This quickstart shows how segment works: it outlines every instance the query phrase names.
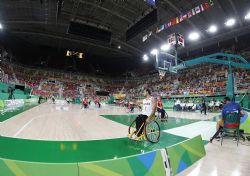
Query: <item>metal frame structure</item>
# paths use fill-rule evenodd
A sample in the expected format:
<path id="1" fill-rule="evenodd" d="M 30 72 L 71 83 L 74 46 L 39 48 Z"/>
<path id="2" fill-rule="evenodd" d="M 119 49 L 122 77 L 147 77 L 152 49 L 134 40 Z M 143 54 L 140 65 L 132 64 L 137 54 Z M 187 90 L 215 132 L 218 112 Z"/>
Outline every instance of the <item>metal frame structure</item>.
<path id="1" fill-rule="evenodd" d="M 223 53 L 216 53 L 209 55 L 200 57 L 186 61 L 184 61 L 181 63 L 175 66 L 171 66 L 167 71 L 173 72 L 177 72 L 179 70 L 194 66 L 195 65 L 205 63 L 212 63 L 226 65 L 228 66 L 228 74 L 227 87 L 227 91 L 226 95 L 232 99 L 233 101 L 234 99 L 234 79 L 232 67 L 247 69 L 250 69 L 250 63 L 241 56 L 239 55 Z M 237 60 L 237 61 L 234 60 L 238 59 Z"/>

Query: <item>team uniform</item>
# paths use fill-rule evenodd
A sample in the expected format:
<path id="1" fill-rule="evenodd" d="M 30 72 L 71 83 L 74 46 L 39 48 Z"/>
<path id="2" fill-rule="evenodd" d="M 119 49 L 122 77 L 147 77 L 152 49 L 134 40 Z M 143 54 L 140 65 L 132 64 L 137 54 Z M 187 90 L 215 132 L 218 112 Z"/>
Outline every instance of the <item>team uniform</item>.
<path id="1" fill-rule="evenodd" d="M 127 104 L 127 110 L 128 108 L 129 112 L 133 113 L 131 112 L 134 112 L 134 104 L 129 102 Z"/>
<path id="2" fill-rule="evenodd" d="M 165 115 L 165 109 L 164 111 L 162 101 L 158 100 L 157 103 L 157 112 L 161 113 L 161 119 L 164 119 Z"/>
<path id="3" fill-rule="evenodd" d="M 97 104 L 100 109 L 101 103 L 100 105 L 100 100 L 98 98 L 95 100 L 95 104 Z"/>
<path id="4" fill-rule="evenodd" d="M 226 116 L 226 114 L 230 113 L 234 113 L 235 112 L 239 114 L 239 119 L 240 117 L 241 107 L 238 103 L 232 102 L 230 103 L 225 105 L 222 110 L 222 118 Z M 223 119 L 220 119 L 218 122 L 218 123 L 220 126 L 221 127 L 225 126 L 224 125 L 224 123 Z M 237 125 L 239 124 L 234 124 Z"/>
<path id="5" fill-rule="evenodd" d="M 227 114 L 233 113 L 237 113 L 238 114 L 238 118 L 241 118 L 242 114 L 243 115 L 241 111 L 241 107 L 238 103 L 232 102 L 225 104 L 222 110 L 222 119 L 218 120 L 217 123 L 217 131 L 214 135 L 210 140 L 210 143 L 212 143 L 213 139 L 216 138 L 219 140 L 220 137 L 218 136 L 221 131 L 221 130 L 224 126 L 224 122 L 223 118 L 225 118 Z M 225 124 L 227 128 L 228 127 L 236 127 L 240 125 L 239 123 L 235 123 L 233 124 Z M 240 135 L 243 139 L 243 140 L 245 139 L 244 136 L 243 137 L 241 133 Z"/>
<path id="6" fill-rule="evenodd" d="M 55 104 L 55 97 L 53 95 L 52 97 L 51 100 L 52 98 L 52 103 Z"/>
<path id="7" fill-rule="evenodd" d="M 204 111 L 204 115 L 206 115 L 206 104 L 204 98 L 202 101 L 201 107 L 201 111 L 200 111 L 202 115 L 203 110 Z"/>
<path id="8" fill-rule="evenodd" d="M 88 106 L 88 100 L 85 98 L 82 102 L 83 107 L 86 109 Z"/>
<path id="9" fill-rule="evenodd" d="M 137 136 L 140 136 L 142 133 L 144 128 L 144 124 L 145 124 L 147 118 L 152 114 L 154 106 L 153 103 L 153 97 L 146 99 L 143 100 L 143 105 L 142 112 L 141 114 L 137 116 L 136 121 L 136 126 Z"/>

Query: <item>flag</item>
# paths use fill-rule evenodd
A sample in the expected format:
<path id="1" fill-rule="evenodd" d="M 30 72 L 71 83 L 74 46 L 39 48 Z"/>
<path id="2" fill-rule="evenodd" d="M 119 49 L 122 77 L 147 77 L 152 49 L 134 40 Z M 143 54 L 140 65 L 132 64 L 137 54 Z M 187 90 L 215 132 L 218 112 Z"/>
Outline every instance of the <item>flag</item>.
<path id="1" fill-rule="evenodd" d="M 200 12 L 200 7 L 198 6 L 194 8 L 196 9 L 195 10 L 196 14 L 200 13 L 201 11 Z"/>
<path id="2" fill-rule="evenodd" d="M 187 16 L 188 14 L 188 18 L 190 18 L 194 15 L 192 15 L 192 11 L 188 11 Z"/>
<path id="3" fill-rule="evenodd" d="M 159 28 L 157 27 L 155 32 L 156 34 L 160 32 Z"/>
<path id="4" fill-rule="evenodd" d="M 157 27 L 156 32 L 157 33 L 161 32 L 160 31 L 160 28 Z"/>
<path id="5" fill-rule="evenodd" d="M 172 18 L 174 19 L 171 19 L 171 25 L 176 25 L 176 18 Z"/>
<path id="6" fill-rule="evenodd" d="M 210 7 L 211 6 L 215 5 L 214 4 L 213 0 L 209 0 Z"/>
<path id="7" fill-rule="evenodd" d="M 143 36 L 142 41 L 145 42 L 146 41 L 148 36 L 147 35 L 147 34 Z"/>
<path id="8" fill-rule="evenodd" d="M 206 3 L 201 4 L 201 9 L 202 7 L 203 11 L 209 9 L 210 8 L 210 4 L 208 2 L 204 2 Z"/>
<path id="9" fill-rule="evenodd" d="M 171 20 L 168 24 L 168 27 L 172 26 Z"/>
<path id="10" fill-rule="evenodd" d="M 176 17 L 176 24 L 180 23 L 179 22 L 179 17 Z"/>
<path id="11" fill-rule="evenodd" d="M 166 29 L 183 21 L 196 15 L 197 14 L 201 13 L 201 12 L 206 10 L 210 8 L 214 4 L 213 0 L 207 0 L 207 2 L 201 4 L 190 10 L 186 13 L 172 19 L 167 23 L 160 26 L 156 28 L 151 31 L 146 35 L 142 37 L 143 42 L 147 40 L 152 34 L 154 31 L 154 33 L 158 33 Z M 155 0 L 143 0 L 145 1 L 149 1 L 153 3 L 155 3 Z"/>
<path id="12" fill-rule="evenodd" d="M 182 22 L 183 21 L 183 17 L 184 16 L 180 15 L 179 20 L 179 22 Z"/>
<path id="13" fill-rule="evenodd" d="M 164 25 L 161 25 L 159 28 L 160 32 L 164 30 Z"/>
<path id="14" fill-rule="evenodd" d="M 201 11 L 204 11 L 203 5 L 201 3 L 200 7 Z"/>
<path id="15" fill-rule="evenodd" d="M 185 20 L 188 18 L 187 14 L 185 14 L 182 16 L 184 21 Z"/>
<path id="16" fill-rule="evenodd" d="M 197 13 L 195 13 L 195 9 L 192 9 L 192 14 L 193 16 Z"/>
<path id="17" fill-rule="evenodd" d="M 165 24 L 165 29 L 169 28 L 168 23 Z"/>

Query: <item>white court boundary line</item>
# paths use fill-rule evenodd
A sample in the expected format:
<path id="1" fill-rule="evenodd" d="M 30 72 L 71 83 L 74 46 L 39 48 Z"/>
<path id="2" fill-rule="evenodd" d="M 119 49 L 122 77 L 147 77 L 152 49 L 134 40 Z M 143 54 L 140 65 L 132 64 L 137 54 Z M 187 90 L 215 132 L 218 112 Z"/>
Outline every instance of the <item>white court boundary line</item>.
<path id="1" fill-rule="evenodd" d="M 202 140 L 206 140 L 209 141 L 212 136 L 216 131 L 216 122 L 210 121 L 201 121 L 193 123 L 178 127 L 165 130 L 162 131 L 164 132 L 179 136 L 189 138 L 189 139 L 194 137 L 198 135 L 200 135 L 202 136 Z M 211 136 L 207 136 L 209 132 L 209 135 L 211 132 Z M 199 127 L 203 128 L 200 131 Z M 189 134 L 188 130 L 192 131 Z"/>
<path id="2" fill-rule="evenodd" d="M 13 136 L 13 137 L 17 137 L 17 135 L 19 135 L 30 123 L 34 120 L 42 117 L 42 115 L 40 115 L 38 116 L 33 118 L 23 125 Z"/>
<path id="3" fill-rule="evenodd" d="M 14 138 L 15 137 L 21 133 L 34 119 L 33 117 L 30 121 L 29 121 L 21 128 L 14 134 Z"/>

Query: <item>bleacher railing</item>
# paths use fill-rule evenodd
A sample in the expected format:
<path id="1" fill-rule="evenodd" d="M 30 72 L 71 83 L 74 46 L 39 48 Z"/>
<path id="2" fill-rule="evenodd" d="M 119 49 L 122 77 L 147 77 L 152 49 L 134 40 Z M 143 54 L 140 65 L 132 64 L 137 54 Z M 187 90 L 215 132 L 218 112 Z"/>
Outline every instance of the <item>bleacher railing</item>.
<path id="1" fill-rule="evenodd" d="M 242 97 L 239 102 L 240 106 L 241 104 L 242 109 L 247 110 L 245 111 L 250 111 L 250 94 L 249 96 L 250 92 L 250 87 Z"/>

